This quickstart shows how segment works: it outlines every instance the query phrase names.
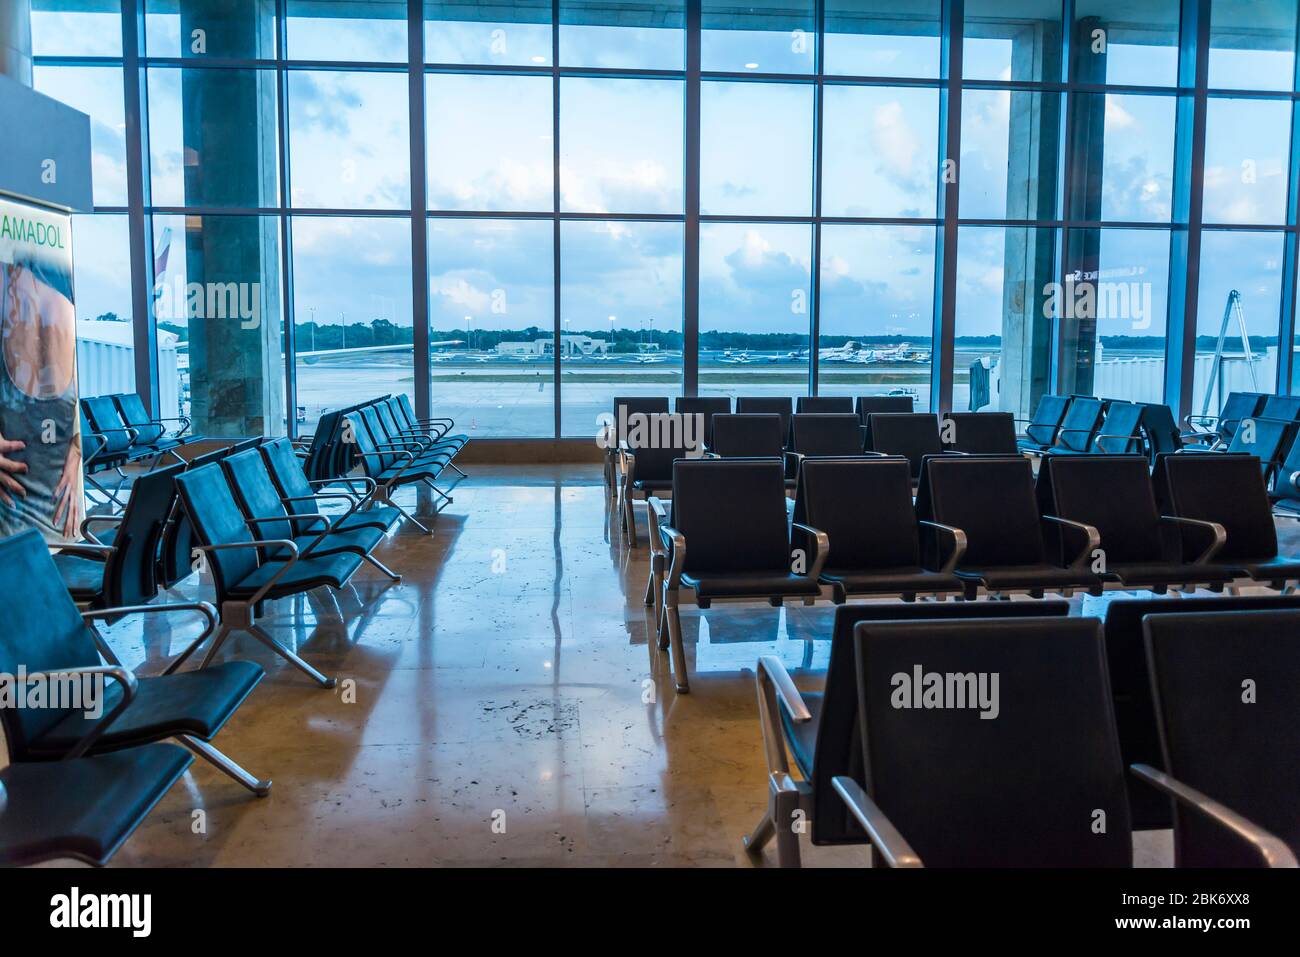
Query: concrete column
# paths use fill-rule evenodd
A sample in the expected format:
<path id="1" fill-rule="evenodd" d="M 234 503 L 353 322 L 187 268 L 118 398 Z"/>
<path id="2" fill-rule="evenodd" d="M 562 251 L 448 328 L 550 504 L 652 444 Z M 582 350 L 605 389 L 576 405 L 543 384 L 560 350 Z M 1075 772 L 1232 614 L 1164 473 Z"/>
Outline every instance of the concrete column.
<path id="1" fill-rule="evenodd" d="M 29 87 L 33 84 L 32 64 L 31 0 L 4 0 L 0 5 L 0 73 Z"/>
<path id="2" fill-rule="evenodd" d="M 191 405 L 194 429 L 199 434 L 233 436 L 282 433 L 285 427 L 278 241 L 278 224 L 273 217 L 215 216 L 189 219 L 185 231 L 185 261 L 189 283 L 236 285 L 245 301 L 257 298 L 258 324 L 240 315 L 189 319 Z M 182 75 L 183 140 L 186 154 L 185 201 L 186 206 L 278 206 L 274 73 L 263 71 L 223 71 L 192 69 Z M 194 30 L 203 30 L 208 55 L 274 56 L 274 4 L 267 0 L 232 5 L 222 0 L 184 0 L 181 5 L 181 36 L 188 53 Z"/>

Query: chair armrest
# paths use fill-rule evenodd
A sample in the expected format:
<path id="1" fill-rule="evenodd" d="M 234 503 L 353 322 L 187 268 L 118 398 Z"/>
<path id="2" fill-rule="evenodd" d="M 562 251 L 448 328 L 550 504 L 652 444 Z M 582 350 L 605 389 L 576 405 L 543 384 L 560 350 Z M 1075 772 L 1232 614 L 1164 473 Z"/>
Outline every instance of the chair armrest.
<path id="1" fill-rule="evenodd" d="M 123 690 L 122 698 L 113 709 L 100 717 L 95 724 L 60 760 L 74 759 L 85 755 L 94 744 L 135 698 L 138 682 L 133 673 L 118 664 L 90 666 L 25 673 L 25 681 L 58 679 L 73 676 L 102 675 L 111 678 L 120 684 Z"/>
<path id="2" fill-rule="evenodd" d="M 120 524 L 126 516 L 120 515 L 95 515 L 87 516 L 82 522 L 80 528 L 80 535 L 91 543 L 97 545 L 103 544 L 90 530 L 92 526 L 97 524 L 112 525 Z"/>
<path id="3" fill-rule="evenodd" d="M 82 621 L 88 621 L 128 614 L 166 613 L 180 611 L 198 611 L 205 617 L 206 624 L 201 634 L 191 643 L 190 648 L 194 648 L 206 641 L 216 628 L 219 621 L 218 614 L 214 606 L 204 601 L 196 602 L 176 602 L 85 610 L 81 612 Z M 91 633 L 94 638 L 102 656 L 112 664 L 121 665 L 111 649 L 103 645 L 96 631 L 92 629 Z"/>
<path id="4" fill-rule="evenodd" d="M 756 673 L 759 678 L 761 686 L 765 683 L 771 686 L 778 702 L 796 723 L 803 723 L 811 720 L 812 716 L 781 660 L 774 655 L 762 655 L 757 662 Z"/>
<path id="5" fill-rule="evenodd" d="M 116 548 L 112 546 L 94 543 L 58 543 L 52 542 L 47 544 L 50 552 L 63 552 L 73 555 L 80 555 L 84 557 L 107 561 L 108 558 L 116 552 Z"/>
<path id="6" fill-rule="evenodd" d="M 949 557 L 938 571 L 944 574 L 951 574 L 959 564 L 967 549 L 968 541 L 964 531 L 955 527 L 928 520 L 918 520 L 919 525 L 948 533 L 953 541 L 953 548 Z"/>
<path id="7" fill-rule="evenodd" d="M 801 523 L 792 523 L 792 530 L 801 532 L 815 543 L 815 553 L 812 567 L 806 576 L 816 581 L 819 577 L 829 556 L 829 540 L 826 532 Z"/>
<path id="8" fill-rule="evenodd" d="M 311 519 L 322 524 L 327 532 L 331 527 L 330 521 L 327 515 L 319 513 L 290 513 L 282 516 L 254 517 L 245 520 L 248 525 L 253 526 L 250 530 L 255 532 L 257 525 L 275 522 L 287 522 L 291 524 L 298 520 Z"/>
<path id="9" fill-rule="evenodd" d="M 1286 479 L 1292 486 L 1295 490 L 1300 491 L 1300 471 L 1294 471 Z"/>
<path id="10" fill-rule="evenodd" d="M 1140 779 L 1173 798 L 1181 804 L 1209 819 L 1212 823 L 1229 831 L 1253 848 L 1265 865 L 1271 868 L 1297 868 L 1296 856 L 1285 842 L 1220 803 L 1162 771 L 1141 763 L 1130 765 L 1130 770 Z"/>
<path id="11" fill-rule="evenodd" d="M 1042 515 L 1043 521 L 1053 522 L 1080 532 L 1084 533 L 1086 537 L 1085 545 L 1068 565 L 1070 569 L 1080 570 L 1087 567 L 1093 552 L 1101 546 L 1100 532 L 1094 527 L 1085 523 L 1052 515 Z"/>
<path id="12" fill-rule="evenodd" d="M 887 866 L 897 868 L 919 868 L 924 866 L 921 860 L 902 835 L 884 813 L 852 778 L 847 776 L 835 776 L 832 780 L 833 787 L 847 806 L 850 812 L 866 832 L 874 848 L 879 851 Z"/>
<path id="13" fill-rule="evenodd" d="M 1212 543 L 1193 562 L 1193 564 L 1204 564 L 1209 562 L 1222 548 L 1226 542 L 1226 530 L 1221 523 L 1178 516 L 1162 515 L 1159 520 L 1176 524 L 1183 524 L 1212 533 Z"/>
<path id="14" fill-rule="evenodd" d="M 789 776 L 789 767 L 785 738 L 779 709 L 784 708 L 794 722 L 801 723 L 811 720 L 811 713 L 802 699 L 779 658 L 773 655 L 764 655 L 759 658 L 756 665 L 755 676 L 766 761 L 769 774 Z"/>
<path id="15" fill-rule="evenodd" d="M 224 543 L 209 545 L 195 545 L 192 550 L 202 552 L 246 548 L 266 549 L 285 548 L 290 552 L 290 557 L 274 575 L 246 602 L 254 606 L 299 559 L 299 550 L 296 543 L 287 539 L 276 539 L 274 540 L 257 540 L 246 542 Z"/>
<path id="16" fill-rule="evenodd" d="M 1094 440 L 1094 445 L 1103 452 L 1107 451 L 1102 443 L 1102 439 L 1116 439 L 1124 442 L 1123 453 L 1107 453 L 1110 454 L 1128 454 L 1129 448 L 1140 441 L 1140 437 L 1132 435 L 1108 434 L 1099 433 Z"/>
<path id="17" fill-rule="evenodd" d="M 672 542 L 672 550 L 671 561 L 665 586 L 669 590 L 674 590 L 679 587 L 681 577 L 683 573 L 687 547 L 685 535 L 670 525 L 662 525 L 660 529 L 661 536 L 666 534 Z"/>

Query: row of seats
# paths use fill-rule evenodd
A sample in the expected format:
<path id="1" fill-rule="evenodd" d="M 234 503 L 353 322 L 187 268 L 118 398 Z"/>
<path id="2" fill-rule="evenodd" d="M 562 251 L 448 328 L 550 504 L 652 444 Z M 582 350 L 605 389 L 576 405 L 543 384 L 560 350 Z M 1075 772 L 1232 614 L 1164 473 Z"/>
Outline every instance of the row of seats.
<path id="1" fill-rule="evenodd" d="M 107 502 L 120 506 L 119 494 L 126 478 L 122 470 L 124 465 L 147 459 L 155 465 L 170 454 L 179 459 L 176 449 L 199 438 L 189 434 L 190 422 L 186 417 L 156 418 L 149 415 L 139 395 L 132 393 L 83 397 L 80 401 L 80 424 L 83 454 L 83 466 L 88 484 L 104 496 Z M 111 490 L 94 477 L 103 471 L 114 471 L 119 480 Z"/>
<path id="2" fill-rule="evenodd" d="M 0 607 L 0 672 L 36 681 L 50 678 L 103 680 L 111 689 L 100 718 L 72 708 L 0 708 L 0 719 L 10 764 L 0 772 L 0 864 L 23 864 L 68 857 L 103 865 L 198 755 L 260 797 L 270 792 L 271 782 L 251 774 L 215 748 L 211 741 L 264 676 L 264 669 L 250 661 L 213 662 L 234 633 L 247 633 L 326 688 L 336 684 L 266 632 L 259 622 L 267 600 L 302 594 L 322 586 L 341 590 L 364 563 L 400 581 L 372 552 L 405 513 L 383 499 L 390 475 L 350 474 L 356 466 L 369 473 L 380 454 L 445 466 L 464 443 L 447 420 L 422 422 L 400 400 L 386 397 L 333 413 L 302 449 L 287 440 L 254 438 L 135 475 L 121 512 L 91 515 L 82 525 L 84 542 L 51 550 L 34 530 L 0 542 L 0 586 L 27 599 Z M 163 614 L 199 612 L 207 624 L 155 677 L 140 677 L 123 667 L 95 623 L 140 613 Z M 151 602 L 152 598 L 197 570 L 211 571 L 216 602 Z M 198 668 L 179 670 L 206 644 L 206 651 Z M 343 509 L 328 510 L 331 500 L 343 500 Z"/>
<path id="3" fill-rule="evenodd" d="M 1300 710 L 1300 597 L 1216 598 L 1110 601 L 1102 617 L 1069 617 L 1068 602 L 854 605 L 836 610 L 826 681 L 821 691 L 799 691 L 776 655 L 759 659 L 756 674 L 768 777 L 768 809 L 745 843 L 752 854 L 774 839 L 780 865 L 800 866 L 797 822 L 810 817 L 813 846 L 871 844 L 874 861 L 893 866 L 1131 866 L 1133 830 L 1174 828 L 1176 865 L 1190 867 L 1295 866 L 1300 846 L 1300 767 L 1293 752 Z M 792 777 L 787 750 L 802 779 Z"/>
<path id="4" fill-rule="evenodd" d="M 779 459 L 678 459 L 673 464 L 672 500 L 648 499 L 651 557 L 645 603 L 654 604 L 661 648 L 669 649 L 677 690 L 689 691 L 678 608 L 684 600 L 705 608 L 718 600 L 814 601 L 825 595 L 838 603 L 858 596 L 959 597 L 1095 593 L 1108 587 L 1163 592 L 1169 588 L 1222 590 L 1240 579 L 1290 592 L 1300 580 L 1300 558 L 1278 555 L 1278 541 L 1257 460 L 1247 455 L 1162 455 L 1153 474 L 1141 455 L 1049 458 L 1036 477 L 1027 458 L 1007 456 L 934 456 L 926 458 L 914 504 L 908 463 L 902 458 L 861 456 L 804 460 L 791 518 L 787 518 L 784 469 Z"/>

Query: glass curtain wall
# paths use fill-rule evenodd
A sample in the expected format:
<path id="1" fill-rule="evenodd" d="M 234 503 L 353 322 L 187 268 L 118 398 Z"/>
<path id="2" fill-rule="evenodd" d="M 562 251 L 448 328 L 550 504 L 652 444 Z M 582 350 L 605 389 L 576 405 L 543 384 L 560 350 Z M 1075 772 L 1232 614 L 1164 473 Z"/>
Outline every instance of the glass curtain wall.
<path id="1" fill-rule="evenodd" d="M 589 437 L 615 395 L 913 395 L 918 408 L 1003 409 L 1025 416 L 1048 390 L 1173 403 L 1180 413 L 1215 409 L 1230 389 L 1300 390 L 1294 359 L 1297 284 L 1296 9 L 1293 0 L 783 0 L 744 4 L 721 0 L 523 0 L 505 5 L 421 0 L 96 0 L 33 0 L 34 85 L 91 115 L 96 209 L 74 219 L 80 374 L 85 395 L 138 388 L 163 415 L 185 415 L 206 435 L 310 432 L 322 411 L 377 394 L 402 393 L 478 437 Z M 135 361 L 146 342 L 152 369 Z"/>

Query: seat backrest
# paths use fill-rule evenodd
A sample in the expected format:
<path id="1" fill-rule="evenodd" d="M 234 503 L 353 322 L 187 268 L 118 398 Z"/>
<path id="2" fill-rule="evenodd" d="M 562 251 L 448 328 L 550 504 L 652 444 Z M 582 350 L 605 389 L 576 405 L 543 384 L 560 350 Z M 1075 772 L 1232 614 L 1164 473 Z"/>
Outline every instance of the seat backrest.
<path id="1" fill-rule="evenodd" d="M 806 456 L 848 456 L 861 454 L 863 440 L 859 419 L 851 412 L 837 414 L 833 413 L 795 413 L 791 425 L 791 450 Z"/>
<path id="2" fill-rule="evenodd" d="M 195 537 L 193 525 L 179 499 L 178 490 L 173 489 L 178 493 L 163 531 L 160 551 L 159 582 L 163 587 L 170 587 L 183 580 L 193 573 L 193 562 L 192 549 Z M 223 446 L 193 457 L 188 463 L 184 471 L 192 471 L 211 464 L 217 464 L 231 452 L 231 446 Z"/>
<path id="3" fill-rule="evenodd" d="M 1300 471 L 1300 434 L 1297 434 L 1291 442 L 1289 450 L 1277 470 L 1273 488 L 1273 493 L 1276 500 L 1282 502 L 1286 502 L 1292 505 L 1300 504 Z M 1292 480 L 1293 475 L 1297 477 L 1297 481 Z"/>
<path id="4" fill-rule="evenodd" d="M 131 439 L 122 420 L 115 404 L 110 396 L 82 397 L 80 406 L 94 432 L 103 436 L 106 443 L 104 452 L 108 454 L 125 452 L 131 444 Z"/>
<path id="5" fill-rule="evenodd" d="M 377 462 L 380 472 L 405 459 L 401 452 L 406 450 L 387 448 L 395 443 L 389 440 L 377 419 L 373 406 L 364 406 L 355 412 L 347 415 L 345 420 L 352 424 L 352 430 L 344 429 L 344 439 L 351 438 L 357 455 L 367 462 Z M 370 464 L 366 464 L 366 469 L 369 475 Z"/>
<path id="6" fill-rule="evenodd" d="M 1226 440 L 1231 440 L 1240 422 L 1244 419 L 1259 415 L 1269 397 L 1263 393 L 1247 392 L 1230 392 L 1222 407 L 1217 431 Z"/>
<path id="7" fill-rule="evenodd" d="M 1215 522 L 1223 525 L 1227 534 L 1226 542 L 1216 557 L 1216 561 L 1263 560 L 1277 556 L 1278 542 L 1269 499 L 1258 459 L 1250 455 L 1224 454 L 1180 454 L 1161 457 L 1170 505 L 1177 516 Z M 1184 532 L 1185 553 L 1195 553 L 1196 535 Z"/>
<path id="8" fill-rule="evenodd" d="M 972 621 L 862 622 L 854 630 L 866 790 L 928 866 L 1130 866 L 1132 859 L 1131 834 L 1122 763 L 1111 708 L 1100 622 L 1095 619 L 1051 617 Z"/>
<path id="9" fill-rule="evenodd" d="M 78 408 L 79 426 L 84 460 L 88 468 L 112 458 L 113 454 L 107 437 L 97 432 L 90 423 L 86 415 L 83 404 L 79 403 Z"/>
<path id="10" fill-rule="evenodd" d="M 418 428 L 419 422 L 409 396 L 405 392 L 401 392 L 392 398 L 397 405 L 408 427 L 413 428 Z"/>
<path id="11" fill-rule="evenodd" d="M 1025 435 L 1033 442 L 1042 446 L 1049 447 L 1053 445 L 1066 413 L 1071 403 L 1071 397 L 1058 395 L 1044 394 L 1039 400 L 1030 422 L 1025 429 Z"/>
<path id="12" fill-rule="evenodd" d="M 910 466 L 905 458 L 816 458 L 805 461 L 800 469 L 793 520 L 826 532 L 831 550 L 825 566 L 829 569 L 860 570 L 876 568 L 918 567 L 921 559 L 911 489 Z"/>
<path id="13" fill-rule="evenodd" d="M 623 396 L 613 398 L 613 424 L 617 431 L 616 437 L 611 447 L 617 449 L 620 443 L 627 441 L 629 432 L 636 426 L 632 416 L 646 416 L 669 412 L 669 398 L 661 396 L 656 397 L 638 396 Z"/>
<path id="14" fill-rule="evenodd" d="M 735 412 L 743 414 L 759 414 L 774 413 L 781 416 L 782 436 L 783 447 L 788 441 L 793 407 L 793 400 L 789 397 L 774 397 L 770 396 L 756 397 L 741 397 L 736 398 Z"/>
<path id="15" fill-rule="evenodd" d="M 701 416 L 695 428 L 695 434 L 701 437 L 705 445 L 711 448 L 713 435 L 712 430 L 714 417 L 719 414 L 729 414 L 731 410 L 731 399 L 727 396 L 689 396 L 675 398 L 675 411 L 682 416 Z"/>
<path id="16" fill-rule="evenodd" d="M 855 401 L 854 409 L 864 427 L 868 425 L 868 416 L 873 413 L 909 413 L 914 411 L 914 398 L 910 395 L 877 395 L 858 397 Z"/>
<path id="17" fill-rule="evenodd" d="M 911 464 L 913 479 L 919 478 L 922 461 L 926 455 L 938 455 L 944 451 L 941 439 L 937 415 L 930 413 L 871 413 L 868 422 L 868 439 L 871 451 L 906 457 Z"/>
<path id="18" fill-rule="evenodd" d="M 862 621 L 969 620 L 992 618 L 1067 616 L 1070 603 L 1058 599 L 1030 602 L 863 603 L 842 605 L 836 609 L 811 779 L 813 798 L 812 843 L 820 845 L 864 842 L 867 838 L 832 787 L 833 777 L 847 774 L 863 785 L 863 760 L 853 632 L 856 625 Z"/>
<path id="19" fill-rule="evenodd" d="M 1158 562 L 1172 556 L 1177 539 L 1164 540 L 1147 460 L 1141 455 L 1093 455 L 1083 456 L 1045 456 L 1036 481 L 1040 512 L 1095 526 L 1100 535 L 1100 547 L 1107 563 Z M 1053 522 L 1044 531 L 1045 540 L 1057 564 L 1065 565 L 1067 550 Z"/>
<path id="20" fill-rule="evenodd" d="M 126 506 L 112 543 L 115 551 L 109 562 L 105 578 L 107 603 L 111 607 L 138 605 L 149 602 L 158 592 L 160 542 L 176 503 L 175 477 L 186 468 L 186 463 L 178 463 L 141 474 L 134 480 Z"/>
<path id="21" fill-rule="evenodd" d="M 777 459 L 678 459 L 674 463 L 670 524 L 687 538 L 686 571 L 719 573 L 754 571 L 790 572 L 791 564 L 783 464 Z"/>
<path id="22" fill-rule="evenodd" d="M 799 396 L 796 400 L 795 414 L 819 414 L 854 413 L 853 397 L 848 396 Z"/>
<path id="23" fill-rule="evenodd" d="M 259 450 L 265 461 L 273 481 L 288 511 L 297 515 L 319 511 L 314 497 L 315 491 L 307 479 L 300 460 L 294 452 L 291 442 L 286 438 L 279 438 L 263 444 Z"/>
<path id="24" fill-rule="evenodd" d="M 1190 613 L 1257 611 L 1275 609 L 1300 610 L 1300 596 L 1274 596 L 1227 596 L 1175 598 L 1118 598 L 1107 603 L 1104 615 L 1104 631 L 1111 690 L 1122 755 L 1126 767 L 1134 763 L 1145 763 L 1164 768 L 1159 744 L 1148 664 L 1144 649 L 1142 623 L 1146 617 Z M 1135 828 L 1151 829 L 1169 828 L 1172 823 L 1169 799 L 1134 777 L 1129 782 L 1131 812 Z"/>
<path id="25" fill-rule="evenodd" d="M 1031 463 L 1024 457 L 933 456 L 926 459 L 917 500 L 918 517 L 962 529 L 967 535 L 967 549 L 961 566 L 978 569 L 1044 563 L 1045 552 L 1036 500 Z"/>
<path id="26" fill-rule="evenodd" d="M 1143 407 L 1136 403 L 1115 400 L 1110 402 L 1107 408 L 1104 420 L 1099 428 L 1092 445 L 1092 452 L 1097 453 L 1118 455 L 1141 451 L 1141 423 Z"/>
<path id="27" fill-rule="evenodd" d="M 256 537 L 264 539 L 294 539 L 294 525 L 288 519 L 288 512 L 267 468 L 265 460 L 257 448 L 226 457 L 222 463 L 228 482 L 242 511 L 247 518 L 284 518 L 280 521 L 250 523 L 250 530 Z"/>
<path id="28" fill-rule="evenodd" d="M 776 414 L 718 414 L 713 419 L 714 441 L 710 450 L 725 458 L 746 457 L 780 457 L 784 446 L 784 429 L 781 417 Z"/>
<path id="29" fill-rule="evenodd" d="M 1300 856 L 1300 749 L 1295 746 L 1300 718 L 1300 609 L 1216 614 L 1172 614 L 1146 619 L 1144 631 L 1156 702 L 1156 709 L 1167 770 L 1173 777 L 1226 806 L 1286 842 L 1294 854 Z M 1175 811 L 1175 865 L 1181 867 L 1237 867 L 1260 863 L 1229 832 L 1179 804 Z"/>
<path id="30" fill-rule="evenodd" d="M 1101 423 L 1105 406 L 1102 400 L 1090 397 L 1076 396 L 1072 400 L 1062 420 L 1060 429 L 1057 435 L 1056 445 L 1067 450 L 1083 452 L 1089 449 Z"/>
<path id="31" fill-rule="evenodd" d="M 388 400 L 382 400 L 373 404 L 374 413 L 381 427 L 390 439 L 397 442 L 411 440 L 412 437 L 403 437 L 401 434 L 405 426 L 399 424 L 394 415 Z"/>
<path id="32" fill-rule="evenodd" d="M 975 454 L 1018 454 L 1014 415 L 1009 412 L 950 412 L 944 417 L 952 422 L 951 431 L 952 441 L 946 446 L 949 450 Z M 941 438 L 945 436 L 941 427 Z"/>
<path id="33" fill-rule="evenodd" d="M 327 473 L 332 471 L 333 442 L 339 425 L 339 412 L 334 410 L 323 412 L 318 421 L 304 461 L 304 470 L 311 479 L 325 479 L 333 476 Z"/>
<path id="34" fill-rule="evenodd" d="M 0 590 L 8 599 L 0 603 L 0 673 L 15 677 L 20 666 L 31 672 L 93 666 L 102 664 L 94 643 L 50 555 L 44 538 L 33 528 L 0 540 Z M 5 707 L 0 707 L 0 716 L 11 760 L 25 760 L 30 742 L 56 725 L 74 710 L 51 707 Z"/>
<path id="35" fill-rule="evenodd" d="M 1300 395 L 1268 395 L 1258 415 L 1262 418 L 1270 418 L 1294 422 L 1300 419 Z"/>
<path id="36" fill-rule="evenodd" d="M 255 541 L 220 464 L 213 463 L 177 475 L 176 482 L 182 503 L 193 525 L 196 537 L 201 544 L 208 545 Z M 207 553 L 206 562 L 213 572 L 218 599 L 222 601 L 228 589 L 238 584 L 258 567 L 258 551 L 253 548 L 234 548 Z"/>
<path id="37" fill-rule="evenodd" d="M 1152 460 L 1158 455 L 1175 453 L 1182 445 L 1179 428 L 1170 407 L 1164 404 L 1148 403 L 1142 405 L 1141 416 L 1141 429 L 1147 441 L 1149 453 Z"/>
<path id="38" fill-rule="evenodd" d="M 1256 456 L 1259 460 L 1262 475 L 1267 485 L 1278 465 L 1285 456 L 1291 440 L 1296 431 L 1297 423 L 1291 420 L 1271 419 L 1260 416 L 1243 419 L 1235 430 L 1227 451 Z"/>
<path id="39" fill-rule="evenodd" d="M 694 425 L 681 416 L 668 413 L 651 413 L 642 420 L 645 424 L 642 429 L 629 429 L 629 442 L 635 457 L 633 476 L 634 481 L 672 482 L 673 474 L 673 462 L 683 458 L 698 458 L 703 455 L 702 438 L 694 431 Z"/>
<path id="40" fill-rule="evenodd" d="M 139 433 L 138 441 L 145 444 L 151 444 L 158 441 L 166 431 L 163 426 L 154 422 L 146 410 L 140 396 L 133 392 L 117 394 L 112 397 L 122 421 Z"/>

